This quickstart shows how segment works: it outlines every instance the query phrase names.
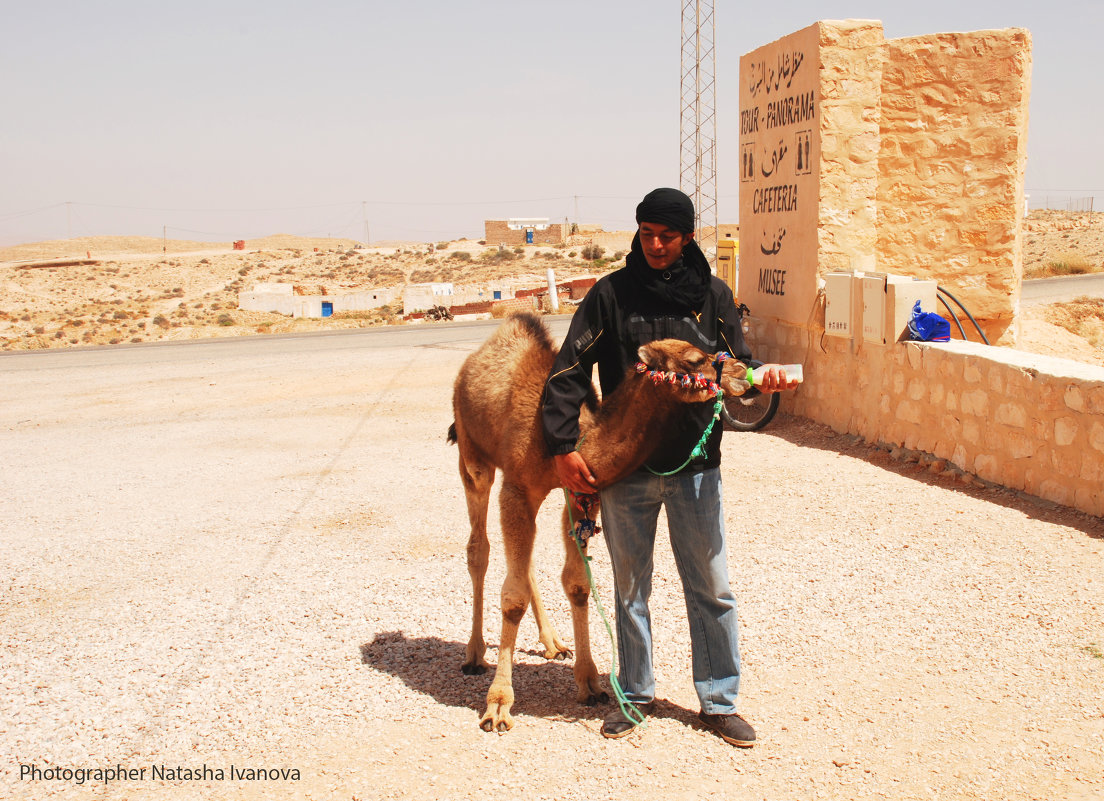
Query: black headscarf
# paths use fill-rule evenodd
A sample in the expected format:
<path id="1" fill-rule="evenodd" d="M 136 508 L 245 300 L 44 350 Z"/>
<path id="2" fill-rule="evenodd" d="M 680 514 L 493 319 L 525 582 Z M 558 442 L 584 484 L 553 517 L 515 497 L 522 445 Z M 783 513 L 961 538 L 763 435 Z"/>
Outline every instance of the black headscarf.
<path id="1" fill-rule="evenodd" d="M 680 313 L 699 312 L 702 308 L 710 288 L 711 274 L 707 258 L 693 239 L 683 247 L 682 257 L 665 270 L 655 270 L 647 262 L 637 233 L 634 237 L 625 264 L 639 282 L 643 291 L 654 299 Z M 662 188 L 650 192 L 636 208 L 637 223 L 646 222 L 660 224 L 683 233 L 693 233 L 695 216 L 693 204 L 688 196 L 676 189 Z"/>
<path id="2" fill-rule="evenodd" d="M 674 188 L 658 188 L 647 194 L 636 209 L 636 220 L 638 224 L 644 222 L 660 224 L 682 233 L 692 233 L 695 228 L 695 212 L 692 200 L 684 193 Z"/>

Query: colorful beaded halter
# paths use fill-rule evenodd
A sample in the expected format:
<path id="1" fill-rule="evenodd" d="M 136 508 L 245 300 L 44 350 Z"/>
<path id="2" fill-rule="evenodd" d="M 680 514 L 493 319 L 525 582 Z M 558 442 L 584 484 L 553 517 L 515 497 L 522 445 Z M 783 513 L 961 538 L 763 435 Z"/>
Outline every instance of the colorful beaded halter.
<path id="1" fill-rule="evenodd" d="M 648 375 L 656 385 L 665 383 L 674 386 L 680 386 L 684 388 L 704 389 L 715 395 L 722 390 L 717 381 L 705 377 L 703 373 L 690 374 L 651 369 L 642 361 L 635 364 L 636 373 Z M 718 378 L 724 362 L 731 357 L 727 352 L 719 352 L 713 364 L 718 371 Z"/>

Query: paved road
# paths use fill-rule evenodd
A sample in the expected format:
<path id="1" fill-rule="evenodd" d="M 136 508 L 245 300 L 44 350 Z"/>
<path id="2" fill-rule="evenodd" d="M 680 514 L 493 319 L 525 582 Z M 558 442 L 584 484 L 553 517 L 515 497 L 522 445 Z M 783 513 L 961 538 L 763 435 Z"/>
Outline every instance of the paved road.
<path id="1" fill-rule="evenodd" d="M 486 338 L 500 324 L 499 320 L 429 323 L 361 329 L 233 337 L 198 340 L 180 340 L 108 346 L 0 352 L 0 374 L 70 367 L 89 368 L 129 365 L 133 367 L 160 363 L 197 362 L 226 359 L 245 360 L 279 354 L 294 357 L 353 350 L 413 347 L 437 347 L 451 345 L 470 347 Z M 556 341 L 565 336 L 571 315 L 551 315 L 543 318 Z"/>
<path id="2" fill-rule="evenodd" d="M 1022 305 L 1037 305 L 1067 301 L 1084 296 L 1104 299 L 1104 274 L 1092 274 L 1028 280 L 1022 282 L 1021 301 Z"/>

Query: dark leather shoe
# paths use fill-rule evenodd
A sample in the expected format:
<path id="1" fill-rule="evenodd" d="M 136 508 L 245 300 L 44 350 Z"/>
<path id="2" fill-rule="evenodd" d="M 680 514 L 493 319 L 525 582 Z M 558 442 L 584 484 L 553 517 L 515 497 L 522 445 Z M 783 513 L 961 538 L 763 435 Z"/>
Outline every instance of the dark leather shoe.
<path id="1" fill-rule="evenodd" d="M 737 714 L 710 714 L 700 711 L 699 718 L 706 726 L 712 730 L 728 743 L 740 747 L 750 747 L 754 745 L 756 737 L 753 727 Z"/>
<path id="2" fill-rule="evenodd" d="M 638 724 L 637 720 L 628 718 L 618 704 L 605 718 L 601 727 L 600 732 L 604 737 L 614 739 L 621 738 L 631 734 Z M 654 702 L 645 703 L 632 705 L 642 718 L 650 714 L 654 709 Z"/>

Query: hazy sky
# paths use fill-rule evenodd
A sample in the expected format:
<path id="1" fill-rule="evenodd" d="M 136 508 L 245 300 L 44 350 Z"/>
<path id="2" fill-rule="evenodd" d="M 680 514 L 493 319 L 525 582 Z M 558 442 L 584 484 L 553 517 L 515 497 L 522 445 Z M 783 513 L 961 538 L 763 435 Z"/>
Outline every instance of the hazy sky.
<path id="1" fill-rule="evenodd" d="M 483 219 L 533 215 L 631 228 L 634 205 L 648 189 L 679 182 L 680 0 L 564 0 L 560 2 L 422 0 L 301 2 L 240 0 L 31 2 L 3 0 L 0 55 L 0 245 L 84 235 L 119 234 L 222 241 L 281 233 L 418 240 L 481 237 Z M 821 19 L 882 19 L 887 37 L 1022 26 L 1034 37 L 1026 187 L 1035 203 L 1044 198 L 1096 195 L 1096 208 L 1104 211 L 1104 90 L 1100 81 L 1104 3 L 1099 0 L 927 0 L 920 2 L 800 0 L 755 3 L 717 0 L 718 186 L 721 222 L 738 220 L 738 71 L 740 55 Z"/>

